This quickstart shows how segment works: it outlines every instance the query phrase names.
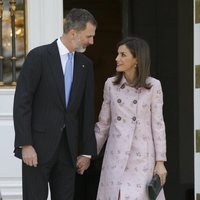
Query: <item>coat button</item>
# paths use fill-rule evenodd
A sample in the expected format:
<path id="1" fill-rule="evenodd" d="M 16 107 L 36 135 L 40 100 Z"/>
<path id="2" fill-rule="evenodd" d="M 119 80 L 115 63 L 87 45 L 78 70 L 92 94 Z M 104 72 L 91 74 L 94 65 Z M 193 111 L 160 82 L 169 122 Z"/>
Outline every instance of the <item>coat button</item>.
<path id="1" fill-rule="evenodd" d="M 63 127 L 60 128 L 61 133 L 65 128 L 65 124 L 64 123 Z"/>
<path id="2" fill-rule="evenodd" d="M 136 121 L 136 117 L 135 116 L 131 119 L 134 121 Z"/>
<path id="3" fill-rule="evenodd" d="M 137 100 L 134 100 L 133 103 L 136 104 L 137 104 Z"/>
<path id="4" fill-rule="evenodd" d="M 117 102 L 120 103 L 121 103 L 121 99 L 117 99 Z"/>
<path id="5" fill-rule="evenodd" d="M 118 115 L 117 120 L 120 121 L 121 119 L 120 115 L 119 117 Z"/>

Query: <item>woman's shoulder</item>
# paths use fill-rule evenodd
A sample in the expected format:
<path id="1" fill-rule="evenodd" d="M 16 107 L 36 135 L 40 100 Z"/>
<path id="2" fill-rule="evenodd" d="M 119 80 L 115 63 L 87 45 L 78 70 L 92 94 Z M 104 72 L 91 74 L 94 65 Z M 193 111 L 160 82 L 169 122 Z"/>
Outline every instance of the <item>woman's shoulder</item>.
<path id="1" fill-rule="evenodd" d="M 161 83 L 159 82 L 161 81 L 153 77 L 148 77 L 146 81 L 148 85 L 149 84 L 152 86 L 160 85 Z"/>
<path id="2" fill-rule="evenodd" d="M 112 85 L 114 80 L 115 80 L 115 76 L 114 76 L 107 78 L 107 80 L 105 81 L 105 85 L 106 84 Z"/>

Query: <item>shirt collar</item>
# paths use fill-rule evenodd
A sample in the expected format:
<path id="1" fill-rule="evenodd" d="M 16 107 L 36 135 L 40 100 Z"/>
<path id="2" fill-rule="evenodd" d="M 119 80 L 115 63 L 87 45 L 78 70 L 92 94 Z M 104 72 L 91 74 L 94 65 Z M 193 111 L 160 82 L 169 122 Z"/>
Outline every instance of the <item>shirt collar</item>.
<path id="1" fill-rule="evenodd" d="M 68 52 L 69 54 L 69 51 L 62 42 L 60 38 L 58 38 L 57 43 L 59 52 L 61 56 L 63 55 L 67 55 Z M 74 56 L 74 52 L 72 52 L 73 54 Z"/>

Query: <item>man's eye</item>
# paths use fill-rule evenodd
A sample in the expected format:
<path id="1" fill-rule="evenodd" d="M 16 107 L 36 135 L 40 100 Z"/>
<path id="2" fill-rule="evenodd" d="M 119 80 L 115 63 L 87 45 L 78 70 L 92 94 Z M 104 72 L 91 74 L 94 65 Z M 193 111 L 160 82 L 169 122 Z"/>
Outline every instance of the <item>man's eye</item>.
<path id="1" fill-rule="evenodd" d="M 123 57 L 127 56 L 123 53 L 120 55 Z"/>

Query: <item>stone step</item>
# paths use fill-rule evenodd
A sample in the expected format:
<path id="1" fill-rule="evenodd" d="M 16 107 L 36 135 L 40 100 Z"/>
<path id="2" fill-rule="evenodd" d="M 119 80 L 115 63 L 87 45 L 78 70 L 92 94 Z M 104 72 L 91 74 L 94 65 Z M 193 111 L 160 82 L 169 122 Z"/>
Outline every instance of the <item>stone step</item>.
<path id="1" fill-rule="evenodd" d="M 21 181 L 5 181 L 1 182 L 0 180 L 0 200 L 22 200 L 22 185 Z M 49 191 L 49 195 L 47 200 L 48 200 L 52 199 L 50 197 L 50 193 Z"/>
<path id="2" fill-rule="evenodd" d="M 4 180 L 0 182 L 0 191 L 2 200 L 22 200 L 22 186 L 21 181 L 15 180 Z"/>
<path id="3" fill-rule="evenodd" d="M 2 189 L 1 188 L 1 192 L 2 200 L 22 200 L 22 194 L 21 189 L 9 189 L 11 190 L 5 189 L 6 190 Z"/>

